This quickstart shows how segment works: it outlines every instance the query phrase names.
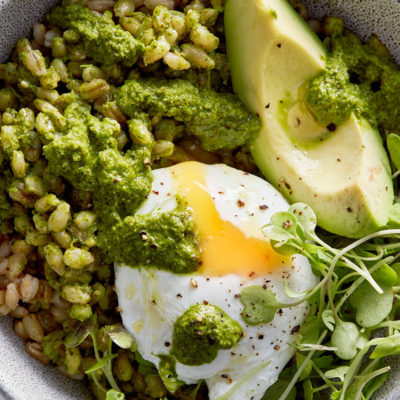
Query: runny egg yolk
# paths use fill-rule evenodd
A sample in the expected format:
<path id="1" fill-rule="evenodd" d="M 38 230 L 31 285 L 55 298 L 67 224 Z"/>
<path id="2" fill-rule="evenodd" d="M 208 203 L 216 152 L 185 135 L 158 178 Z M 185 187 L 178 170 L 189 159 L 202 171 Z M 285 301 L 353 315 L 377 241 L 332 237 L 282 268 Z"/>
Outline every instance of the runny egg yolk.
<path id="1" fill-rule="evenodd" d="M 243 231 L 230 222 L 221 219 L 210 193 L 206 189 L 205 167 L 199 162 L 186 162 L 174 166 L 172 173 L 176 180 L 178 193 L 184 198 L 192 212 L 199 236 L 202 265 L 199 272 L 206 276 L 223 276 L 229 274 L 233 274 L 253 277 L 272 272 L 286 264 L 287 258 L 280 255 L 273 250 L 268 241 L 253 237 L 247 237 Z"/>

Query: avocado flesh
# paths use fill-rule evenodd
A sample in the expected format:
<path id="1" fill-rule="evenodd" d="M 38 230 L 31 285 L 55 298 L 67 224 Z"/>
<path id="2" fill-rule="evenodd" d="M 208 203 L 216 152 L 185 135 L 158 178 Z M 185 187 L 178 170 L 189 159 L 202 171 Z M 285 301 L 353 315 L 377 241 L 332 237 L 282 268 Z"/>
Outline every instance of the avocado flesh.
<path id="1" fill-rule="evenodd" d="M 353 115 L 333 132 L 318 124 L 302 100 L 301 94 L 305 83 L 325 68 L 326 50 L 317 36 L 284 0 L 228 0 L 225 9 L 225 27 L 228 53 L 234 90 L 249 109 L 259 115 L 263 125 L 260 134 L 251 146 L 253 156 L 258 166 L 267 179 L 273 184 L 292 202 L 305 202 L 313 208 L 317 215 L 319 225 L 330 232 L 353 238 L 361 237 L 376 230 L 386 224 L 393 201 L 393 190 L 389 163 L 378 131 L 370 126 L 368 122 Z"/>

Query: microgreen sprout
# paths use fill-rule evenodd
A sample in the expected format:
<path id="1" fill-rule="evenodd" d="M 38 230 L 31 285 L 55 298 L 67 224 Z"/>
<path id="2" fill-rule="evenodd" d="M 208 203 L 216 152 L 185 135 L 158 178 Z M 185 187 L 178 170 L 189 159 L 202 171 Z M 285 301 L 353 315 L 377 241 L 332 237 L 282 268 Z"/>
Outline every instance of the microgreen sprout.
<path id="1" fill-rule="evenodd" d="M 285 280 L 284 284 L 286 295 L 295 300 L 289 304 L 279 303 L 279 308 L 293 307 L 307 301 L 309 305 L 309 315 L 301 326 L 296 339 L 296 362 L 287 367 L 282 374 L 291 378 L 286 381 L 287 385 L 278 399 L 283 400 L 292 396 L 297 383 L 301 382 L 304 399 L 320 399 L 330 395 L 330 400 L 367 399 L 385 382 L 389 368 L 382 359 L 389 355 L 400 354 L 400 303 L 400 263 L 398 262 L 400 246 L 400 229 L 385 229 L 351 242 L 344 238 L 338 248 L 337 237 L 325 236 L 324 241 L 315 232 L 317 220 L 310 206 L 298 203 L 291 206 L 288 211 L 276 213 L 262 230 L 276 252 L 285 255 L 300 254 L 307 257 L 315 274 L 321 278 L 319 283 L 308 292 L 298 293 L 290 289 Z M 390 137 L 389 148 L 400 166 L 400 137 Z M 274 295 L 269 307 L 269 314 L 278 304 Z M 379 330 L 385 330 L 386 337 L 375 337 Z M 246 301 L 242 301 L 246 311 Z"/>
<path id="2" fill-rule="evenodd" d="M 163 382 L 166 388 L 169 392 L 173 393 L 183 385 L 184 385 L 184 382 L 178 379 L 175 368 L 176 364 L 174 357 L 164 354 L 162 354 L 157 356 L 160 360 L 158 368 L 159 375 Z"/>
<path id="3" fill-rule="evenodd" d="M 120 393 L 120 390 L 113 376 L 112 371 L 111 365 L 112 359 L 116 358 L 118 354 L 112 354 L 111 350 L 112 348 L 112 342 L 109 338 L 108 343 L 108 349 L 101 357 L 98 348 L 96 333 L 97 332 L 90 332 L 91 339 L 92 337 L 94 351 L 97 363 L 92 367 L 84 372 L 89 375 L 93 378 L 96 371 L 100 369 L 102 370 L 106 378 L 112 389 Z"/>
<path id="4" fill-rule="evenodd" d="M 400 136 L 396 134 L 392 133 L 388 135 L 387 140 L 387 144 L 390 155 L 393 163 L 399 171 L 400 169 Z"/>
<path id="5" fill-rule="evenodd" d="M 108 334 L 113 342 L 119 347 L 123 349 L 131 349 L 132 351 L 136 351 L 137 347 L 136 343 L 134 339 L 124 327 L 120 324 L 111 325 L 105 326 L 105 330 Z"/>
<path id="6" fill-rule="evenodd" d="M 108 390 L 106 396 L 106 400 L 125 400 L 125 395 L 122 393 L 113 389 L 109 389 L 111 390 Z"/>
<path id="7" fill-rule="evenodd" d="M 271 362 L 272 361 L 264 361 L 254 367 L 245 373 L 243 375 L 225 394 L 217 398 L 217 400 L 229 400 L 230 396 L 235 392 L 245 383 L 250 379 L 268 366 Z"/>
<path id="8" fill-rule="evenodd" d="M 95 327 L 97 318 L 97 314 L 94 314 L 91 319 L 85 321 L 77 326 L 73 332 L 72 332 L 65 338 L 64 343 L 66 347 L 75 347 L 80 345 L 89 335 L 93 331 Z"/>

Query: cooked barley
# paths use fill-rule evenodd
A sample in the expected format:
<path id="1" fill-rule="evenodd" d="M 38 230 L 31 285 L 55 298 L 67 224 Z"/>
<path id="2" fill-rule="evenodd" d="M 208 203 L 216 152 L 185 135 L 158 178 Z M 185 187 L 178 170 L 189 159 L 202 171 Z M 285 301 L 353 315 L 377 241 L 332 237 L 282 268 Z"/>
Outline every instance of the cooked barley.
<path id="1" fill-rule="evenodd" d="M 20 296 L 16 283 L 12 282 L 7 285 L 7 287 L 5 297 L 5 302 L 10 309 L 11 310 L 15 310 L 17 307 L 19 302 Z"/>
<path id="2" fill-rule="evenodd" d="M 11 253 L 11 249 L 10 242 L 8 241 L 4 241 L 0 246 L 0 259 L 3 258 L 7 257 Z"/>
<path id="3" fill-rule="evenodd" d="M 23 325 L 29 337 L 33 340 L 37 342 L 42 342 L 42 341 L 44 337 L 44 331 L 35 314 L 29 314 L 22 318 Z"/>
<path id="4" fill-rule="evenodd" d="M 66 250 L 64 254 L 63 259 L 64 263 L 71 268 L 76 269 L 81 269 L 90 264 L 94 262 L 94 258 L 92 254 L 88 251 L 84 249 L 76 248 L 71 248 Z"/>
<path id="5" fill-rule="evenodd" d="M 47 32 L 46 33 L 44 37 L 44 41 L 43 45 L 48 48 L 51 48 L 54 37 L 56 37 L 57 33 L 55 31 L 51 30 Z"/>
<path id="6" fill-rule="evenodd" d="M 29 245 L 25 240 L 21 239 L 22 240 L 16 240 L 12 245 L 12 249 L 14 253 L 20 253 L 24 255 L 24 256 L 28 256 L 33 250 L 33 246 Z"/>
<path id="7" fill-rule="evenodd" d="M 183 44 L 182 47 L 182 56 L 188 60 L 192 64 L 197 67 L 202 68 L 211 69 L 215 67 L 215 62 L 203 49 L 192 44 Z"/>
<path id="8" fill-rule="evenodd" d="M 161 5 L 169 9 L 173 9 L 175 6 L 175 1 L 173 0 L 145 0 L 143 4 L 151 10 L 155 9 L 157 6 Z"/>
<path id="9" fill-rule="evenodd" d="M 79 90 L 79 92 L 82 98 L 87 101 L 94 100 L 107 93 L 110 88 L 110 87 L 107 82 L 103 79 L 94 79 L 89 82 L 85 82 L 80 85 Z"/>
<path id="10" fill-rule="evenodd" d="M 14 322 L 14 331 L 17 336 L 22 339 L 25 340 L 29 339 L 29 335 L 27 333 L 22 322 L 18 320 Z"/>
<path id="11" fill-rule="evenodd" d="M 217 48 L 219 44 L 219 39 L 208 30 L 206 26 L 199 24 L 195 24 L 192 28 L 190 35 L 191 41 L 196 45 L 202 48 L 207 52 L 211 52 Z"/>
<path id="12" fill-rule="evenodd" d="M 122 17 L 128 15 L 134 11 L 135 11 L 135 1 L 133 0 L 118 0 L 116 4 L 114 6 L 114 14 L 118 17 Z"/>
<path id="13" fill-rule="evenodd" d="M 43 353 L 41 344 L 36 342 L 27 342 L 25 346 L 25 349 L 28 354 L 43 364 L 48 364 L 49 360 Z"/>
<path id="14" fill-rule="evenodd" d="M 21 281 L 19 290 L 20 292 L 22 301 L 26 302 L 30 302 L 34 299 L 38 292 L 39 288 L 39 279 L 28 274 L 26 275 L 25 275 Z"/>
<path id="15" fill-rule="evenodd" d="M 24 317 L 24 316 L 28 314 L 28 310 L 25 307 L 21 306 L 17 306 L 10 314 L 13 318 L 17 318 L 20 319 Z"/>
<path id="16" fill-rule="evenodd" d="M 9 257 L 8 261 L 9 275 L 10 279 L 15 279 L 21 273 L 22 273 L 26 265 L 27 261 L 26 257 L 21 253 L 17 253 Z"/>
<path id="17" fill-rule="evenodd" d="M 9 315 L 7 314 L 11 311 L 7 304 L 2 304 L 4 305 L 0 305 L 0 316 L 4 316 Z"/>
<path id="18" fill-rule="evenodd" d="M 93 11 L 102 12 L 107 11 L 105 10 L 110 9 L 115 5 L 116 1 L 114 0 L 89 0 L 87 4 L 87 7 Z"/>
<path id="19" fill-rule="evenodd" d="M 43 45 L 45 40 L 45 37 L 46 29 L 45 25 L 39 23 L 35 23 L 33 26 L 33 36 L 35 40 L 39 45 Z"/>
<path id="20" fill-rule="evenodd" d="M 6 275 L 8 271 L 8 259 L 1 259 L 0 262 L 0 275 Z"/>
<path id="21" fill-rule="evenodd" d="M 168 52 L 164 57 L 163 59 L 164 63 L 168 65 L 171 69 L 176 70 L 185 70 L 190 68 L 191 66 L 190 62 L 188 61 L 183 57 L 181 55 L 170 52 Z"/>
<path id="22" fill-rule="evenodd" d="M 69 204 L 65 202 L 61 202 L 57 207 L 51 214 L 48 221 L 48 227 L 49 231 L 55 232 L 59 232 L 64 230 L 66 227 L 70 218 L 70 206 Z"/>

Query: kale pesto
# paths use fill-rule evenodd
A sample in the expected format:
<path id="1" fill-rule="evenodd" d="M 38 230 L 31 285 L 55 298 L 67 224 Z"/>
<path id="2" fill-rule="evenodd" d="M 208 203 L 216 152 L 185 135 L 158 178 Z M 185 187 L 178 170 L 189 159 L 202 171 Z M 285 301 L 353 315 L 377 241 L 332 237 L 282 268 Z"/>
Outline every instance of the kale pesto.
<path id="1" fill-rule="evenodd" d="M 189 307 L 176 321 L 174 325 L 171 353 L 180 363 L 187 365 L 201 365 L 211 363 L 217 356 L 219 350 L 225 349 L 229 349 L 236 345 L 242 336 L 243 331 L 239 323 L 233 319 L 217 306 L 211 305 L 197 304 Z"/>
<path id="2" fill-rule="evenodd" d="M 370 44 L 364 44 L 354 35 L 349 33 L 344 35 L 338 34 L 326 39 L 325 43 L 329 51 L 326 70 L 309 81 L 306 88 L 305 99 L 309 107 L 320 124 L 327 126 L 331 124 L 338 126 L 347 120 L 352 113 L 365 118 L 374 126 L 387 130 L 399 132 L 400 116 L 398 112 L 398 94 L 400 90 L 400 72 L 389 54 L 374 47 Z"/>
<path id="3" fill-rule="evenodd" d="M 93 13 L 86 7 L 78 3 L 67 4 L 64 2 L 62 6 L 56 7 L 46 16 L 49 22 L 64 29 L 72 29 L 80 35 L 82 42 L 82 50 L 96 61 L 105 65 L 112 65 L 122 61 L 125 66 L 131 66 L 136 63 L 139 56 L 144 49 L 144 45 L 119 25 L 114 24 L 111 15 L 106 12 L 102 16 L 98 16 Z"/>
<path id="4" fill-rule="evenodd" d="M 199 253 L 193 224 L 190 215 L 183 206 L 179 206 L 172 212 L 146 215 L 134 215 L 150 191 L 153 178 L 150 167 L 151 149 L 145 146 L 134 145 L 123 154 L 118 150 L 115 136 L 119 133 L 120 129 L 116 122 L 107 118 L 101 120 L 91 115 L 89 106 L 73 102 L 65 111 L 66 127 L 62 133 L 49 133 L 45 136 L 48 143 L 43 148 L 43 153 L 54 173 L 63 177 L 77 189 L 93 193 L 93 209 L 97 217 L 97 236 L 96 243 L 104 254 L 106 260 L 110 262 L 119 262 L 131 265 L 150 265 L 180 273 L 186 273 L 196 270 L 199 264 Z"/>
<path id="5" fill-rule="evenodd" d="M 119 106 L 124 113 L 130 117 L 134 118 L 138 111 L 143 111 L 152 115 L 160 115 L 173 118 L 184 123 L 188 132 L 198 137 L 206 150 L 213 151 L 220 149 L 233 149 L 248 142 L 256 137 L 261 127 L 259 119 L 253 114 L 249 112 L 236 96 L 230 93 L 219 93 L 213 90 L 197 87 L 188 81 L 179 79 L 169 80 L 147 79 L 149 80 L 128 80 L 116 93 L 116 99 Z"/>
<path id="6" fill-rule="evenodd" d="M 175 210 L 164 213 L 128 216 L 105 228 L 99 230 L 97 244 L 106 255 L 106 260 L 126 263 L 135 266 L 145 266 L 149 265 L 181 274 L 193 272 L 199 267 L 200 257 L 194 226 L 189 212 L 182 206 L 178 206 Z"/>

